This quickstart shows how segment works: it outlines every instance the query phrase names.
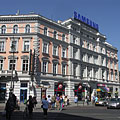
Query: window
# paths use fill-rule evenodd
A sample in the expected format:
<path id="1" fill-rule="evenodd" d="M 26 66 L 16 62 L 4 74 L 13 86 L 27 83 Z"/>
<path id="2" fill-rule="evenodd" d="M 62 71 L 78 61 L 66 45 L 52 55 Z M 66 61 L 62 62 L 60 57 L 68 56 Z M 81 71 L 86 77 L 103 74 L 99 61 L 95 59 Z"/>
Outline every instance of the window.
<path id="1" fill-rule="evenodd" d="M 5 44 L 4 46 L 4 41 L 0 41 L 0 52 L 4 52 L 5 50 L 4 51 Z"/>
<path id="2" fill-rule="evenodd" d="M 102 79 L 106 78 L 105 77 L 105 71 L 106 70 L 102 69 Z"/>
<path id="3" fill-rule="evenodd" d="M 3 60 L 0 60 L 0 70 L 3 70 Z"/>
<path id="4" fill-rule="evenodd" d="M 11 43 L 11 52 L 13 52 L 17 51 L 17 41 L 13 40 Z"/>
<path id="5" fill-rule="evenodd" d="M 30 25 L 26 25 L 25 29 L 25 33 L 30 33 Z"/>
<path id="6" fill-rule="evenodd" d="M 97 64 L 98 58 L 99 57 L 95 56 L 93 58 L 93 63 L 96 64 Z"/>
<path id="7" fill-rule="evenodd" d="M 47 63 L 48 65 L 47 61 L 43 61 L 43 71 L 42 69 L 43 73 L 43 74 L 47 73 Z"/>
<path id="8" fill-rule="evenodd" d="M 76 57 L 77 49 L 73 48 L 73 57 L 75 60 Z"/>
<path id="9" fill-rule="evenodd" d="M 96 48 L 94 44 L 93 47 L 93 51 L 96 51 Z"/>
<path id="10" fill-rule="evenodd" d="M 47 37 L 48 33 L 47 27 L 44 27 L 44 35 L 46 35 Z"/>
<path id="11" fill-rule="evenodd" d="M 85 62 L 86 54 L 87 53 L 82 53 L 82 57 L 81 55 L 83 61 Z"/>
<path id="12" fill-rule="evenodd" d="M 65 34 L 63 34 L 62 37 L 62 41 L 65 41 Z"/>
<path id="13" fill-rule="evenodd" d="M 64 64 L 62 64 L 62 74 L 63 76 L 66 75 L 66 65 Z"/>
<path id="14" fill-rule="evenodd" d="M 27 83 L 21 83 L 21 87 L 27 87 L 28 86 Z"/>
<path id="15" fill-rule="evenodd" d="M 48 43 L 44 42 L 43 45 L 43 53 L 47 53 L 48 55 Z"/>
<path id="16" fill-rule="evenodd" d="M 57 33 L 58 32 L 54 31 L 54 36 L 53 36 L 56 40 L 57 38 Z"/>
<path id="17" fill-rule="evenodd" d="M 90 77 L 91 77 L 91 73 L 90 75 L 91 71 L 89 68 L 87 71 L 87 76 Z"/>
<path id="18" fill-rule="evenodd" d="M 91 63 L 91 57 L 92 56 L 88 55 L 88 62 Z"/>
<path id="19" fill-rule="evenodd" d="M 15 70 L 16 60 L 10 60 L 9 63 L 9 70 Z"/>
<path id="20" fill-rule="evenodd" d="M 102 65 L 104 65 L 104 57 L 102 57 L 102 61 L 101 59 L 102 62 Z"/>
<path id="21" fill-rule="evenodd" d="M 14 25 L 13 29 L 13 33 L 18 33 L 18 25 Z"/>
<path id="22" fill-rule="evenodd" d="M 62 57 L 65 58 L 66 58 L 66 49 L 64 48 L 62 48 Z"/>
<path id="23" fill-rule="evenodd" d="M 57 73 L 57 64 L 55 63 L 53 63 L 53 75 L 56 75 Z"/>
<path id="24" fill-rule="evenodd" d="M 1 28 L 1 34 L 5 34 L 6 32 L 6 26 L 4 24 Z"/>
<path id="25" fill-rule="evenodd" d="M 57 45 L 54 45 L 53 48 L 53 55 L 58 56 L 58 49 Z"/>
<path id="26" fill-rule="evenodd" d="M 76 44 L 76 39 L 77 37 L 73 35 L 73 43 Z"/>
<path id="27" fill-rule="evenodd" d="M 22 71 L 28 71 L 28 60 L 23 60 Z"/>
<path id="28" fill-rule="evenodd" d="M 97 69 L 95 69 L 94 72 L 94 78 L 97 78 Z"/>
<path id="29" fill-rule="evenodd" d="M 76 76 L 76 72 L 77 64 L 74 63 L 73 66 L 73 75 Z"/>
<path id="30" fill-rule="evenodd" d="M 29 41 L 24 41 L 24 47 L 23 51 L 28 52 L 29 52 L 29 48 L 30 44 L 29 46 Z"/>

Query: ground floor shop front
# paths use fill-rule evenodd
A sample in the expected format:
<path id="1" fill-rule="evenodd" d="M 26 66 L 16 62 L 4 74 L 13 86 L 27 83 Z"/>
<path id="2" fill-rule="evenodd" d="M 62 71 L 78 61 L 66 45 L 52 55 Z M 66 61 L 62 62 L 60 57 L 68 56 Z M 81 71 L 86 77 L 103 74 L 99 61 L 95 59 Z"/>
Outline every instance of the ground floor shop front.
<path id="1" fill-rule="evenodd" d="M 68 97 L 71 102 L 75 101 L 74 100 L 74 96 L 77 95 L 79 101 L 84 100 L 86 96 L 90 96 L 89 97 L 91 101 L 93 95 L 97 95 L 101 98 L 108 96 L 113 97 L 118 96 L 118 98 L 120 93 L 119 88 L 119 84 L 110 84 L 100 83 L 86 82 L 81 81 L 81 82 L 72 81 L 52 80 L 42 80 L 39 84 L 35 82 L 31 82 L 31 81 L 29 78 L 25 80 L 22 79 L 14 83 L 14 93 L 17 97 L 17 99 L 21 102 L 23 102 L 29 98 L 29 95 L 36 96 L 38 101 L 41 101 L 42 97 L 45 96 L 47 97 L 48 95 L 52 96 L 57 95 L 63 95 L 63 94 Z M 10 85 L 10 81 L 8 82 L 1 82 L 0 85 L 0 100 L 1 102 L 6 100 L 8 98 Z"/>

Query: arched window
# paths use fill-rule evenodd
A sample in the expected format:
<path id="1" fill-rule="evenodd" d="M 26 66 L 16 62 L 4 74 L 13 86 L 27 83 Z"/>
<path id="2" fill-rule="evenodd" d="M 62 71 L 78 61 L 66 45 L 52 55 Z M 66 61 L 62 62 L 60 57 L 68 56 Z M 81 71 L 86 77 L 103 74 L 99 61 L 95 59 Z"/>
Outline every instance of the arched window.
<path id="1" fill-rule="evenodd" d="M 48 33 L 47 32 L 47 27 L 44 27 L 44 35 L 48 36 L 47 35 Z"/>
<path id="2" fill-rule="evenodd" d="M 18 25 L 14 25 L 13 29 L 13 33 L 18 33 Z"/>
<path id="3" fill-rule="evenodd" d="M 1 28 L 1 33 L 4 34 L 6 33 L 6 26 L 4 24 Z"/>
<path id="4" fill-rule="evenodd" d="M 25 33 L 30 33 L 30 25 L 26 25 L 25 29 Z"/>

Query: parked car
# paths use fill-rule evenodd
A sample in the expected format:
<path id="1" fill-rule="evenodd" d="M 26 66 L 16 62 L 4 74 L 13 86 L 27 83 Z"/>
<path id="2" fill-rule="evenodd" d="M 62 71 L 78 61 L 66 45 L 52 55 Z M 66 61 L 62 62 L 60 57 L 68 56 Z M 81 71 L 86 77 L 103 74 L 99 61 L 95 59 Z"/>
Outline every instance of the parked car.
<path id="1" fill-rule="evenodd" d="M 101 99 L 96 102 L 95 101 L 95 106 L 107 106 L 109 99 L 105 98 L 103 98 Z"/>
<path id="2" fill-rule="evenodd" d="M 120 108 L 120 98 L 111 98 L 109 102 L 108 101 L 107 109 L 114 108 Z"/>

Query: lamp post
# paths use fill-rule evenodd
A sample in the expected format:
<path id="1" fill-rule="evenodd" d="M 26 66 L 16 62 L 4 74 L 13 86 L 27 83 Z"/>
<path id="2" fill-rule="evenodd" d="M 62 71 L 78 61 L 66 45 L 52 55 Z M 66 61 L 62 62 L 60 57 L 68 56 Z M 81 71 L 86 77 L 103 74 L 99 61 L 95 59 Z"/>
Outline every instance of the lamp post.
<path id="1" fill-rule="evenodd" d="M 12 42 L 11 49 L 12 54 L 13 52 L 12 59 L 12 66 L 11 79 L 10 90 L 9 88 L 10 92 L 13 92 L 14 86 L 13 76 L 13 72 L 14 68 L 13 70 L 14 64 L 14 56 L 15 48 L 14 37 Z"/>

